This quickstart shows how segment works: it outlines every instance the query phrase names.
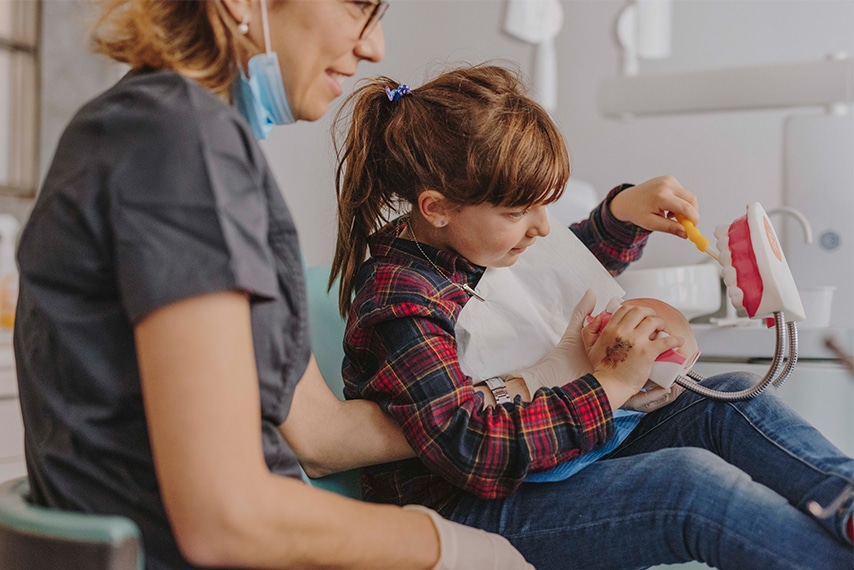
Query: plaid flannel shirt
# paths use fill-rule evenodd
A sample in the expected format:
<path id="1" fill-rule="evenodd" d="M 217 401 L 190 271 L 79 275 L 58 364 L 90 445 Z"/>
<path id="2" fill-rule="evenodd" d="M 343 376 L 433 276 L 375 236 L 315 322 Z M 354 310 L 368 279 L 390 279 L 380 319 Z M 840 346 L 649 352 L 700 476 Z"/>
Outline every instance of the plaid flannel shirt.
<path id="1" fill-rule="evenodd" d="M 359 271 L 357 289 L 345 332 L 343 374 L 346 398 L 363 398 L 375 401 L 398 422 L 418 458 L 368 467 L 361 472 L 366 500 L 398 504 L 420 503 L 447 514 L 464 491 L 485 498 L 503 497 L 513 492 L 529 472 L 541 471 L 578 457 L 610 439 L 614 433 L 611 408 L 598 380 L 589 374 L 554 389 L 540 389 L 533 400 L 482 409 L 483 399 L 459 367 L 454 329 L 458 314 L 470 297 L 437 272 L 412 241 L 398 238 L 399 224 L 390 224 L 373 235 L 370 242 L 371 256 Z M 612 197 L 628 185 L 615 188 L 589 218 L 570 228 L 614 275 L 640 256 L 649 232 L 614 219 L 607 207 Z M 422 245 L 424 251 L 455 283 L 475 286 L 484 269 L 448 252 Z"/>

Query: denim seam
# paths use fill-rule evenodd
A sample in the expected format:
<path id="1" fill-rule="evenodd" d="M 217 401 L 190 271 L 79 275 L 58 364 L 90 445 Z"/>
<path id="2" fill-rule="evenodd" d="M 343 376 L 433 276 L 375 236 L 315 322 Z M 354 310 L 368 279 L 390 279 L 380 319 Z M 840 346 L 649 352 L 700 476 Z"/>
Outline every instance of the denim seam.
<path id="1" fill-rule="evenodd" d="M 715 520 L 701 514 L 686 510 L 669 509 L 665 511 L 646 511 L 625 516 L 621 520 L 628 521 L 643 519 L 650 515 L 657 517 L 674 516 L 678 518 L 687 516 L 694 517 L 696 521 L 716 528 L 719 533 L 734 537 L 736 543 L 750 547 L 759 548 L 767 553 L 772 557 L 779 560 L 778 552 L 754 541 L 746 540 L 738 533 L 732 532 Z M 512 534 L 503 534 L 508 540 L 519 539 L 548 536 L 554 534 L 566 533 L 565 527 L 555 527 L 554 529 Z M 574 529 L 592 529 L 609 523 L 611 519 L 588 523 L 572 525 Z M 798 565 L 790 567 L 794 569 L 812 570 L 808 567 Z M 703 560 L 697 560 L 704 563 L 708 562 Z"/>

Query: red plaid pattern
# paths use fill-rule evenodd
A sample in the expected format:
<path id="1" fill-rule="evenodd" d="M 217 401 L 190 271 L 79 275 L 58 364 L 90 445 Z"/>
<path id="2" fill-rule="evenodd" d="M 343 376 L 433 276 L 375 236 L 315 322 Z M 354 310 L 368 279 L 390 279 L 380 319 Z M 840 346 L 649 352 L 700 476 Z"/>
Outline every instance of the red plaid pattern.
<path id="1" fill-rule="evenodd" d="M 397 420 L 418 458 L 363 469 L 363 488 L 367 500 L 399 504 L 419 503 L 447 513 L 464 491 L 485 498 L 503 497 L 513 492 L 529 472 L 544 470 L 580 456 L 613 436 L 612 412 L 601 386 L 592 375 L 586 375 L 559 388 L 540 390 L 532 402 L 518 402 L 482 410 L 482 399 L 459 368 L 454 327 L 460 310 L 469 299 L 468 295 L 439 275 L 411 241 L 396 238 L 399 228 L 393 223 L 371 237 L 371 257 L 360 270 L 356 293 L 346 329 L 343 372 L 346 397 L 372 399 Z M 640 256 L 649 232 L 615 220 L 606 205 L 623 186 L 614 189 L 588 219 L 571 228 L 612 273 L 619 273 L 631 261 Z M 484 271 L 461 257 L 425 246 L 424 251 L 454 282 L 474 287 Z"/>

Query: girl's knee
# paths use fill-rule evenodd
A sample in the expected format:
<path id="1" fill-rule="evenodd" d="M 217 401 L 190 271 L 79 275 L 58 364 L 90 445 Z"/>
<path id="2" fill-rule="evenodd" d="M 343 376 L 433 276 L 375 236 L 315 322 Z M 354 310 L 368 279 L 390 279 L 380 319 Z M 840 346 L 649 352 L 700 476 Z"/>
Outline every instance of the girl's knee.
<path id="1" fill-rule="evenodd" d="M 686 514 L 693 512 L 708 515 L 715 512 L 726 511 L 733 505 L 758 502 L 775 501 L 780 497 L 771 497 L 772 492 L 753 481 L 749 475 L 712 452 L 705 449 L 686 447 L 662 450 L 661 469 L 666 471 L 673 491 L 679 498 L 677 502 L 684 508 Z"/>
<path id="2" fill-rule="evenodd" d="M 703 383 L 704 386 L 714 389 L 729 392 L 741 391 L 749 388 L 760 382 L 761 378 L 758 374 L 745 371 L 733 371 L 708 377 Z"/>
<path id="3" fill-rule="evenodd" d="M 661 450 L 662 468 L 672 475 L 674 479 L 686 482 L 691 489 L 702 488 L 709 492 L 716 488 L 729 492 L 734 488 L 751 482 L 750 477 L 740 469 L 727 462 L 713 452 L 705 449 L 690 447 Z"/>

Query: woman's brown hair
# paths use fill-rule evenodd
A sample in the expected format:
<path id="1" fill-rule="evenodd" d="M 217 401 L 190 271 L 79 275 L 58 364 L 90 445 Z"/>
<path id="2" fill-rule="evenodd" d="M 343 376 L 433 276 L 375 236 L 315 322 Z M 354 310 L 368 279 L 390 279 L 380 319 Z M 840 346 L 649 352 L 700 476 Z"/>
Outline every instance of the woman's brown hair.
<path id="1" fill-rule="evenodd" d="M 147 67 L 156 70 L 172 70 L 193 79 L 223 98 L 229 99 L 229 90 L 238 68 L 237 49 L 239 44 L 248 46 L 248 42 L 236 30 L 236 23 L 219 0 L 102 0 L 100 15 L 95 24 L 92 36 L 92 47 L 94 51 L 126 64 L 135 69 Z"/>
<path id="2" fill-rule="evenodd" d="M 366 80 L 349 96 L 335 118 L 337 166 L 336 187 L 338 198 L 338 234 L 329 285 L 340 275 L 339 309 L 344 317 L 348 314 L 358 271 L 367 254 L 369 236 L 387 222 L 389 213 L 397 211 L 402 201 L 414 205 L 420 192 L 427 189 L 437 190 L 453 203 L 464 205 L 490 204 L 513 207 L 552 202 L 560 198 L 570 173 L 569 157 L 562 135 L 546 111 L 526 95 L 526 88 L 518 73 L 494 64 L 454 68 L 393 102 L 386 96 L 386 88 L 395 89 L 400 84 L 385 76 Z"/>

